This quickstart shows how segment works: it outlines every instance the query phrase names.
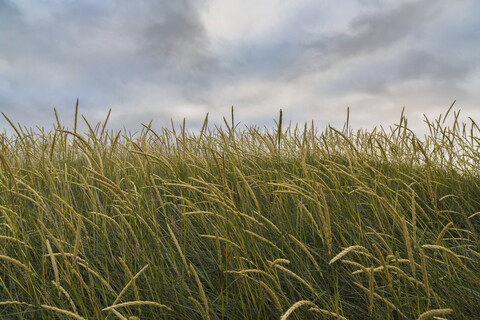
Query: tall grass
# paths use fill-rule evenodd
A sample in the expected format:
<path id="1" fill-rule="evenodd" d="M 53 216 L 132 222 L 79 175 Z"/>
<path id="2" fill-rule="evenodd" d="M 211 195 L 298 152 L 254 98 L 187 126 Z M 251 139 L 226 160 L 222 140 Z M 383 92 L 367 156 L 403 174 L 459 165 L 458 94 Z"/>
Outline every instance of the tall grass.
<path id="1" fill-rule="evenodd" d="M 254 126 L 240 130 L 233 117 L 221 127 L 208 127 L 208 116 L 200 133 L 188 132 L 184 126 L 154 132 L 149 124 L 138 134 L 108 131 L 106 122 L 93 126 L 84 120 L 90 130 L 83 134 L 77 132 L 77 109 L 73 131 L 63 126 L 58 118 L 53 131 L 17 127 L 9 120 L 15 133 L 11 136 L 0 135 L 0 317 L 16 319 L 328 319 L 426 319 L 434 317 L 453 319 L 471 319 L 480 314 L 480 247 L 479 128 L 475 122 L 464 124 L 458 122 L 458 113 L 453 113 L 453 126 L 445 126 L 447 114 L 427 123 L 429 134 L 422 140 L 409 130 L 404 116 L 389 132 L 381 129 L 354 132 L 347 123 L 341 131 L 330 127 L 322 132 L 309 125 L 302 127 L 283 126 L 281 116 L 273 130 L 266 131 Z"/>

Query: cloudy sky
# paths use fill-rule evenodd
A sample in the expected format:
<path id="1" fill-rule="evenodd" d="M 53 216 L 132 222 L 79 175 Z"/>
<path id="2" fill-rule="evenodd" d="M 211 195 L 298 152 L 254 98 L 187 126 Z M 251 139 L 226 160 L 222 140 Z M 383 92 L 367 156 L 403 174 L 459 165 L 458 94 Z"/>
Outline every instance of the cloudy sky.
<path id="1" fill-rule="evenodd" d="M 142 0 L 0 0 L 0 110 L 14 121 L 28 127 L 39 125 L 50 129 L 54 121 L 53 108 L 57 109 L 63 123 L 72 128 L 76 97 L 80 98 L 80 112 L 93 123 L 103 120 L 111 107 L 110 128 L 126 128 L 135 132 L 152 119 L 155 127 L 170 126 L 170 118 L 177 124 L 187 117 L 187 127 L 197 128 L 208 111 L 211 121 L 219 123 L 223 116 L 228 116 L 233 104 L 237 119 L 243 123 L 271 126 L 281 107 L 285 120 L 301 123 L 313 120 L 321 130 L 328 124 L 341 127 L 346 118 L 346 110 L 349 105 L 351 124 L 356 128 L 371 128 L 377 125 L 390 125 L 397 121 L 403 106 L 413 128 L 421 131 L 423 114 L 433 117 L 445 112 L 455 98 L 463 115 L 480 120 L 480 0 L 419 0 L 415 1 L 387 0 L 209 0 Z M 9 124 L 2 118 L 0 123 L 2 131 Z"/>

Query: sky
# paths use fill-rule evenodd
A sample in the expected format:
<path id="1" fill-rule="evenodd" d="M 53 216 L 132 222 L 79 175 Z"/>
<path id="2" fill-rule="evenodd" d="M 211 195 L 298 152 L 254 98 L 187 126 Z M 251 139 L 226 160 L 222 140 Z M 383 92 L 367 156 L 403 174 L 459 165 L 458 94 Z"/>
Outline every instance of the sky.
<path id="1" fill-rule="evenodd" d="M 169 127 L 172 121 L 179 125 L 185 117 L 187 128 L 194 130 L 200 127 L 208 112 L 210 124 L 221 124 L 223 116 L 229 118 L 232 105 L 236 120 L 242 124 L 272 127 L 282 108 L 284 121 L 302 124 L 313 121 L 322 131 L 328 124 L 342 128 L 349 106 L 351 126 L 357 129 L 392 125 L 398 122 L 403 107 L 413 131 L 424 132 L 423 115 L 431 119 L 446 111 L 453 101 L 464 117 L 470 116 L 480 122 L 480 1 L 472 0 L 394 0 L 260 0 L 142 0 L 0 0 L 0 110 L 14 122 L 26 127 L 43 127 L 53 129 L 55 107 L 63 125 L 72 129 L 76 99 L 80 98 L 79 111 L 93 124 L 104 120 L 110 108 L 109 128 L 137 131 L 152 119 L 154 128 Z M 8 122 L 1 117 L 0 128 L 9 132 Z"/>

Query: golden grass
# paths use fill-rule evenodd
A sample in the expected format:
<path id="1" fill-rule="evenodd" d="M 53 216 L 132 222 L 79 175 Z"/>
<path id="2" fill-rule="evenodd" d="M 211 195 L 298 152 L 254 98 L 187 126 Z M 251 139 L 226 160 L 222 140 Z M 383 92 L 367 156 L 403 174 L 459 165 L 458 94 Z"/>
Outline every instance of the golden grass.
<path id="1" fill-rule="evenodd" d="M 154 301 L 131 301 L 129 302 L 128 302 L 112 305 L 106 308 L 102 309 L 102 311 L 109 311 L 113 309 L 122 308 L 126 307 L 144 305 L 153 306 L 161 308 L 164 308 L 170 311 L 172 311 L 172 309 L 167 306 Z"/>
<path id="2" fill-rule="evenodd" d="M 282 320 L 286 320 L 295 310 L 303 306 L 312 306 L 316 308 L 316 306 L 313 302 L 305 300 L 302 300 L 295 303 L 282 315 L 280 319 Z"/>
<path id="3" fill-rule="evenodd" d="M 85 320 L 87 319 L 73 312 L 55 307 L 47 305 L 41 305 L 42 308 L 53 311 L 60 314 L 67 316 L 74 319 L 81 320 Z"/>
<path id="4" fill-rule="evenodd" d="M 446 309 L 435 309 L 427 311 L 419 315 L 420 316 L 416 319 L 419 320 L 430 319 L 435 317 L 437 316 L 441 316 L 453 313 L 454 310 L 449 308 L 444 308 Z"/>
<path id="5" fill-rule="evenodd" d="M 333 258 L 329 261 L 329 264 L 333 264 L 335 262 L 339 260 L 350 252 L 360 251 L 364 251 L 368 253 L 368 249 L 365 248 L 365 247 L 358 245 L 354 245 L 344 249 Z"/>

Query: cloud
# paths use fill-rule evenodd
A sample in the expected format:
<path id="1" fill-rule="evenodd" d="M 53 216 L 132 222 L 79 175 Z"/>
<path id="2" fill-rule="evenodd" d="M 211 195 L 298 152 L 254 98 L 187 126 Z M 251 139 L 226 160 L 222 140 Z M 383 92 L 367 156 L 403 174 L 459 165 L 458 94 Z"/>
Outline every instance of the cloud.
<path id="1" fill-rule="evenodd" d="M 440 6 L 440 2 L 431 0 L 419 1 L 402 3 L 380 12 L 369 14 L 355 18 L 351 23 L 347 34 L 343 35 L 337 35 L 320 43 L 320 51 L 326 50 L 327 54 L 331 54 L 342 57 L 348 57 L 371 53 L 380 50 L 384 50 L 393 45 L 398 45 L 398 43 L 413 35 L 421 28 L 423 24 L 427 23 L 439 13 Z"/>
<path id="2" fill-rule="evenodd" d="M 409 108 L 421 124 L 423 112 L 428 113 L 432 110 L 439 114 L 456 98 L 464 108 L 475 114 L 470 81 L 478 77 L 480 46 L 478 39 L 480 25 L 472 12 L 478 12 L 478 5 L 471 1 L 453 6 L 447 1 L 432 1 L 384 2 L 368 1 L 368 6 L 347 17 L 347 23 L 338 16 L 315 28 L 304 24 L 292 14 L 270 37 L 258 38 L 241 47 L 237 54 L 239 62 L 233 68 L 249 78 L 263 79 L 263 86 L 257 82 L 250 86 L 241 80 L 236 84 L 244 93 L 237 95 L 229 90 L 224 91 L 245 103 L 250 95 L 253 101 L 260 101 L 274 113 L 282 106 L 295 111 L 295 118 L 329 117 L 334 123 L 343 120 L 346 107 L 350 106 L 361 116 L 358 125 L 368 127 L 389 121 L 396 121 L 403 105 Z M 299 33 L 293 38 L 291 30 L 303 30 L 304 34 Z M 252 106 L 250 116 L 254 118 L 258 111 Z M 290 36 L 278 37 L 283 31 Z M 224 88 L 236 87 L 233 83 Z"/>
<path id="3" fill-rule="evenodd" d="M 0 37 L 3 43 L 0 50 L 1 93 L 8 98 L 1 99 L 2 107 L 11 106 L 12 110 L 5 110 L 14 114 L 32 108 L 47 109 L 53 107 L 71 109 L 77 96 L 81 97 L 83 110 L 87 113 L 92 109 L 120 106 L 127 104 L 134 105 L 139 97 L 134 94 L 140 84 L 151 87 L 153 82 L 164 91 L 170 89 L 169 96 L 176 95 L 187 97 L 209 85 L 209 69 L 215 68 L 215 61 L 208 53 L 209 42 L 199 15 L 200 5 L 194 1 L 144 1 L 133 4 L 127 0 L 98 2 L 94 1 L 77 2 L 40 1 L 22 0 L 0 3 L 2 15 L 8 17 L 0 21 Z M 162 101 L 157 101 L 158 107 L 162 107 Z"/>
<path id="4" fill-rule="evenodd" d="M 407 106 L 416 100 L 415 107 L 419 106 L 418 101 L 427 102 L 418 95 L 427 94 L 432 102 L 442 98 L 445 104 L 454 99 L 463 97 L 465 93 L 463 86 L 472 77 L 478 76 L 478 56 L 480 47 L 478 41 L 474 41 L 473 35 L 467 36 L 461 33 L 462 24 L 444 18 L 451 13 L 449 6 L 444 2 L 417 1 L 394 7 L 377 15 L 370 15 L 359 17 L 352 22 L 351 28 L 358 31 L 348 35 L 333 37 L 333 42 L 318 54 L 331 63 L 326 66 L 324 62 L 321 67 L 326 68 L 326 73 L 337 73 L 337 77 L 329 88 L 341 95 L 360 93 L 374 95 L 396 101 Z M 461 38 L 463 42 L 455 41 L 455 38 Z M 418 92 L 415 88 L 421 88 L 423 92 Z M 404 96 L 396 95 L 400 90 Z M 432 104 L 426 103 L 423 109 Z M 466 6 L 463 11 L 471 9 Z M 455 42 L 459 46 L 451 46 Z M 471 20 L 472 16 L 465 17 Z M 340 74 L 335 71 L 342 70 Z"/>
<path id="5" fill-rule="evenodd" d="M 361 126 L 369 126 L 397 120 L 403 105 L 417 113 L 441 110 L 457 97 L 459 105 L 475 113 L 475 104 L 480 97 L 476 86 L 480 80 L 480 21 L 476 18 L 480 8 L 478 1 L 467 0 L 453 4 L 447 1 L 411 1 L 346 0 L 334 5 L 314 0 L 257 1 L 250 0 L 229 2 L 214 0 L 203 2 L 188 0 L 176 1 L 74 0 L 0 0 L 0 109 L 16 120 L 28 125 L 52 123 L 52 107 L 57 107 L 62 118 L 71 123 L 75 99 L 79 96 L 81 112 L 94 122 L 103 120 L 109 108 L 113 109 L 110 123 L 115 127 L 139 128 L 139 124 L 154 118 L 157 125 L 169 125 L 170 118 L 201 124 L 206 113 L 210 111 L 210 120 L 220 119 L 234 106 L 240 120 L 246 123 L 269 124 L 282 107 L 286 119 L 303 122 L 315 118 L 320 126 L 344 122 L 347 105 L 352 109 L 351 119 Z"/>

